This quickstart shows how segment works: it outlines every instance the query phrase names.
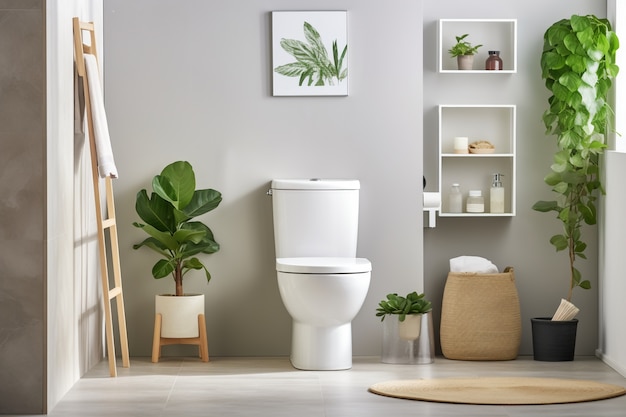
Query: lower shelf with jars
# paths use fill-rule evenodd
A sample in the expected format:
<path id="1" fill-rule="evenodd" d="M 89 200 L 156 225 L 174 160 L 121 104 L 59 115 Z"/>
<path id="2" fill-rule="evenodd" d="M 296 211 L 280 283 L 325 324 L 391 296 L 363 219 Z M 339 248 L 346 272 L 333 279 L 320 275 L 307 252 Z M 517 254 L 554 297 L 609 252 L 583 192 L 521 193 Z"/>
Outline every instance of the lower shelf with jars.
<path id="1" fill-rule="evenodd" d="M 467 154 L 463 155 L 455 154 L 444 154 L 441 158 L 441 176 L 440 180 L 441 200 L 440 217 L 508 217 L 515 216 L 515 183 L 514 179 L 515 165 L 514 154 Z M 451 192 L 454 184 L 458 184 L 461 196 L 461 212 L 454 208 L 454 197 L 451 203 Z M 500 195 L 499 208 L 492 207 L 491 199 L 494 177 L 498 173 L 498 189 L 493 192 Z M 482 205 L 484 211 L 481 212 L 480 201 L 475 204 L 471 201 L 468 211 L 468 200 L 470 196 L 470 191 L 479 191 L 483 200 Z M 502 194 L 504 194 L 503 211 L 502 208 Z M 498 198 L 494 201 L 498 204 Z"/>

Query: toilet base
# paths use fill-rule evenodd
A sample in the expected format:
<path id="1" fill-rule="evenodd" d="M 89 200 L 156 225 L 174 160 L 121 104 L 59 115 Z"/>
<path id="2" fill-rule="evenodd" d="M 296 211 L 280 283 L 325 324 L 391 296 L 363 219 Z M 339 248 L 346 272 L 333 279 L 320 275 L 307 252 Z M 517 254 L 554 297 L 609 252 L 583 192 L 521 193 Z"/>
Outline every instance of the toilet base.
<path id="1" fill-rule="evenodd" d="M 343 370 L 352 368 L 352 344 L 351 323 L 347 323 L 340 326 L 318 327 L 295 322 L 293 322 L 291 362 L 295 368 L 303 370 Z"/>

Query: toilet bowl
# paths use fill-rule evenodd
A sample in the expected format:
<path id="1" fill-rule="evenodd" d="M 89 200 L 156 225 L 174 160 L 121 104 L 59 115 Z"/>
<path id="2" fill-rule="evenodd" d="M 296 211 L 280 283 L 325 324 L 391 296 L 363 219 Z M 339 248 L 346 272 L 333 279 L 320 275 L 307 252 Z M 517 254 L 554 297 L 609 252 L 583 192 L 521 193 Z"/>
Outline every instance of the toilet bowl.
<path id="1" fill-rule="evenodd" d="M 358 228 L 358 205 L 360 184 L 358 180 L 312 180 L 273 180 L 269 194 L 273 197 L 273 213 L 277 277 L 281 299 L 292 319 L 291 363 L 296 368 L 306 370 L 339 370 L 352 368 L 352 321 L 361 308 L 368 291 L 372 268 L 369 260 L 356 257 Z"/>
<path id="2" fill-rule="evenodd" d="M 368 291 L 371 274 L 371 265 L 368 260 L 360 258 L 278 258 L 276 262 L 279 289 L 282 301 L 292 318 L 292 341 L 290 361 L 295 368 L 306 370 L 338 370 L 352 368 L 352 339 L 351 322 L 361 308 Z"/>

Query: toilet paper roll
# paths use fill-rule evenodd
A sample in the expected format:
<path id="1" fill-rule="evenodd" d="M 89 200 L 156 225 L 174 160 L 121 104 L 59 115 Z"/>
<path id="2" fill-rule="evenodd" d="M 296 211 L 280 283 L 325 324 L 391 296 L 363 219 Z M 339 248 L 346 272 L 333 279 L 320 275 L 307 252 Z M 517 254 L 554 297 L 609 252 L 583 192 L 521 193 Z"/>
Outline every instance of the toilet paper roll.
<path id="1" fill-rule="evenodd" d="M 438 192 L 424 192 L 423 195 L 423 208 L 426 209 L 436 209 L 440 208 L 441 204 L 441 194 Z"/>

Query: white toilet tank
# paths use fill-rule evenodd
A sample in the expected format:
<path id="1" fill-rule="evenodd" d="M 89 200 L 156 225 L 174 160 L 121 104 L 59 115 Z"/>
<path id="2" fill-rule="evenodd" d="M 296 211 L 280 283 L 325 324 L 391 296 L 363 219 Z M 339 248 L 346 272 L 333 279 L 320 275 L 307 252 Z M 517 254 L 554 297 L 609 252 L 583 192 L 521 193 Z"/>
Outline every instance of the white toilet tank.
<path id="1" fill-rule="evenodd" d="M 311 257 L 355 257 L 357 249 L 359 202 L 359 194 L 360 184 L 358 180 L 296 179 L 276 179 L 271 182 L 271 193 L 273 200 L 273 215 L 276 258 Z"/>

